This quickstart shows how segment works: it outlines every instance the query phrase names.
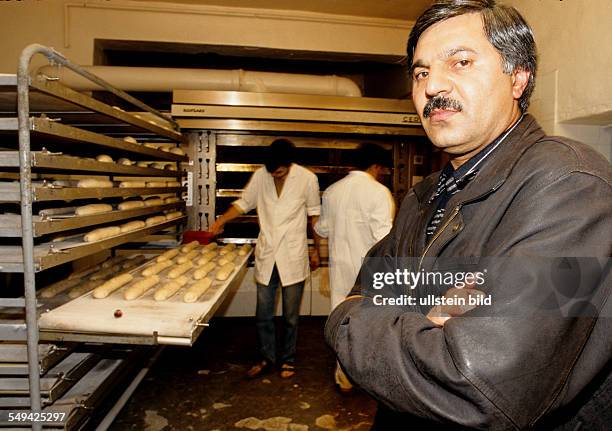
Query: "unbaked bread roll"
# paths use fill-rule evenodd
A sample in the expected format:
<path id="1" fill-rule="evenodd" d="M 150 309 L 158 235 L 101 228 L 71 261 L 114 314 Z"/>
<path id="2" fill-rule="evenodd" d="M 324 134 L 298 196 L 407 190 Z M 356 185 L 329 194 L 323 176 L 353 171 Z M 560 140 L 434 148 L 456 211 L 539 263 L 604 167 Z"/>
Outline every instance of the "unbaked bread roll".
<path id="1" fill-rule="evenodd" d="M 243 256 L 247 254 L 251 251 L 252 247 L 250 244 L 245 244 L 239 248 L 238 253 L 239 256 Z"/>
<path id="2" fill-rule="evenodd" d="M 93 297 L 97 299 L 105 298 L 113 292 L 133 280 L 133 276 L 129 273 L 125 273 L 113 278 L 96 288 L 93 292 Z"/>
<path id="3" fill-rule="evenodd" d="M 118 164 L 128 166 L 130 166 L 134 163 L 132 161 L 126 158 L 119 158 L 117 162 Z"/>
<path id="4" fill-rule="evenodd" d="M 37 294 L 42 298 L 52 298 L 60 293 L 81 283 L 81 281 L 78 277 L 73 279 L 65 279 L 58 282 L 52 284 L 40 290 Z"/>
<path id="5" fill-rule="evenodd" d="M 227 253 L 220 258 L 218 263 L 221 267 L 222 266 L 228 263 L 232 262 L 236 259 L 237 255 L 237 253 L 235 252 L 231 252 Z"/>
<path id="6" fill-rule="evenodd" d="M 113 188 L 113 182 L 108 180 L 97 179 L 91 178 L 83 179 L 78 181 L 77 186 L 79 188 Z"/>
<path id="7" fill-rule="evenodd" d="M 164 261 L 173 259 L 176 255 L 178 255 L 180 251 L 179 248 L 175 248 L 167 251 L 162 254 L 156 258 L 157 263 L 158 262 L 162 262 Z"/>
<path id="8" fill-rule="evenodd" d="M 130 136 L 127 136 L 123 138 L 124 141 L 128 143 L 134 144 L 138 144 L 137 140 L 134 138 Z"/>
<path id="9" fill-rule="evenodd" d="M 166 221 L 166 220 L 165 216 L 161 215 L 163 216 L 155 216 L 147 218 L 145 222 L 147 227 L 148 226 L 149 226 L 161 223 Z"/>
<path id="10" fill-rule="evenodd" d="M 208 275 L 211 271 L 215 269 L 217 265 L 216 264 L 215 262 L 208 262 L 194 271 L 193 277 L 196 281 L 197 280 L 201 279 Z"/>
<path id="11" fill-rule="evenodd" d="M 165 167 L 166 170 L 173 171 L 178 171 L 178 169 L 176 165 L 172 164 L 167 164 Z"/>
<path id="12" fill-rule="evenodd" d="M 166 185 L 168 187 L 181 187 L 181 183 L 177 181 L 168 181 Z"/>
<path id="13" fill-rule="evenodd" d="M 157 206 L 158 205 L 163 205 L 163 199 L 157 198 L 152 198 L 150 199 L 146 199 L 144 202 L 145 207 Z"/>
<path id="14" fill-rule="evenodd" d="M 165 187 L 167 186 L 167 182 L 165 181 L 151 181 L 146 183 L 146 187 L 151 188 L 156 188 Z"/>
<path id="15" fill-rule="evenodd" d="M 220 255 L 222 256 L 232 251 L 236 248 L 236 245 L 232 243 L 224 246 L 219 252 Z"/>
<path id="16" fill-rule="evenodd" d="M 84 235 L 84 242 L 93 242 L 102 240 L 111 237 L 118 235 L 122 232 L 119 226 L 108 226 L 110 227 L 99 228 L 92 231 Z"/>
<path id="17" fill-rule="evenodd" d="M 143 181 L 121 181 L 119 185 L 120 188 L 145 188 L 147 184 Z"/>
<path id="18" fill-rule="evenodd" d="M 193 250 L 189 252 L 178 257 L 177 262 L 179 265 L 188 261 L 192 261 L 200 254 L 198 250 Z"/>
<path id="19" fill-rule="evenodd" d="M 110 156 L 103 154 L 96 156 L 96 160 L 99 162 L 109 163 L 113 163 L 114 162 L 112 158 Z"/>
<path id="20" fill-rule="evenodd" d="M 181 253 L 188 253 L 190 252 L 199 246 L 199 242 L 195 240 L 183 245 L 180 249 Z"/>
<path id="21" fill-rule="evenodd" d="M 144 221 L 140 220 L 134 220 L 136 221 L 131 221 L 120 226 L 121 233 L 125 233 L 133 231 L 139 229 L 143 228 L 146 226 Z"/>
<path id="22" fill-rule="evenodd" d="M 121 210 L 127 210 L 144 207 L 145 205 L 143 201 L 137 200 L 139 201 L 126 201 L 122 202 L 118 205 L 118 209 Z"/>
<path id="23" fill-rule="evenodd" d="M 144 276 L 148 276 L 157 274 L 167 268 L 174 265 L 174 263 L 170 260 L 164 260 L 153 265 L 149 266 L 142 271 L 142 275 Z"/>
<path id="24" fill-rule="evenodd" d="M 209 289 L 212 284 L 212 280 L 210 278 L 206 277 L 195 283 L 188 288 L 185 293 L 183 297 L 183 301 L 187 303 L 191 303 L 195 302 Z"/>
<path id="25" fill-rule="evenodd" d="M 231 263 L 227 263 L 220 268 L 217 272 L 216 277 L 217 280 L 223 281 L 227 280 L 229 276 L 233 271 L 235 267 L 234 263 L 229 262 Z"/>
<path id="26" fill-rule="evenodd" d="M 91 204 L 82 206 L 76 208 L 75 213 L 78 216 L 83 216 L 95 214 L 104 213 L 112 211 L 112 206 L 108 204 Z"/>
<path id="27" fill-rule="evenodd" d="M 170 149 L 170 153 L 180 155 L 185 155 L 185 153 L 181 148 L 177 147 Z"/>
<path id="28" fill-rule="evenodd" d="M 143 295 L 147 291 L 154 287 L 160 280 L 159 276 L 153 275 L 136 282 L 125 290 L 124 295 L 124 300 L 133 300 Z"/>
<path id="29" fill-rule="evenodd" d="M 196 265 L 201 266 L 211 261 L 216 257 L 216 253 L 214 252 L 210 252 L 210 251 L 205 253 L 196 261 Z"/>
<path id="30" fill-rule="evenodd" d="M 188 271 L 193 267 L 193 263 L 190 261 L 188 261 L 184 263 L 174 267 L 173 269 L 169 271 L 168 276 L 168 278 L 173 279 L 177 278 L 178 277 Z"/>
<path id="31" fill-rule="evenodd" d="M 186 276 L 181 276 L 167 283 L 156 291 L 154 294 L 154 300 L 159 301 L 165 300 L 173 295 L 179 290 L 187 283 L 188 279 Z"/>
<path id="32" fill-rule="evenodd" d="M 174 196 L 175 197 L 168 197 L 164 199 L 164 203 L 167 203 L 165 204 L 180 202 L 180 199 L 178 197 Z"/>
<path id="33" fill-rule="evenodd" d="M 160 144 L 156 143 L 144 143 L 144 145 L 143 146 L 148 148 L 157 149 L 159 148 Z"/>
<path id="34" fill-rule="evenodd" d="M 154 162 L 151 167 L 155 169 L 157 169 L 164 170 L 166 165 L 165 163 L 161 162 Z"/>
<path id="35" fill-rule="evenodd" d="M 143 161 L 137 162 L 137 167 L 141 167 L 148 168 L 151 162 Z"/>
<path id="36" fill-rule="evenodd" d="M 184 214 L 180 211 L 172 211 L 165 215 L 166 220 L 170 220 L 182 217 L 183 215 Z"/>

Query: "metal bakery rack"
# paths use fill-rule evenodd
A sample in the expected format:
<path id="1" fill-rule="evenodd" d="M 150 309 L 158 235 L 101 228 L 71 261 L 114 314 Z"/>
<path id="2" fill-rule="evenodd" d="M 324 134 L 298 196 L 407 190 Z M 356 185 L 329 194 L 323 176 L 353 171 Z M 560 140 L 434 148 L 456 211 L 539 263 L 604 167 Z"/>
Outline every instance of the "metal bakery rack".
<path id="1" fill-rule="evenodd" d="M 188 156 L 179 148 L 186 143 L 177 124 L 169 115 L 159 112 L 70 62 L 53 49 L 34 44 L 27 47 L 21 55 L 17 75 L 0 75 L 0 200 L 4 212 L 0 214 L 0 272 L 6 282 L 0 300 L 0 426 L 42 428 L 42 418 L 45 428 L 79 429 L 86 425 L 105 397 L 113 395 L 120 399 L 101 424 L 107 426 L 147 371 L 147 366 L 138 371 L 135 365 L 154 360 L 160 349 L 147 346 L 162 344 L 191 345 L 226 294 L 227 286 L 243 275 L 249 254 L 245 254 L 228 281 L 214 283 L 210 293 L 194 304 L 180 304 L 171 301 L 158 307 L 174 317 L 160 319 L 155 309 L 147 315 L 143 310 L 151 308 L 151 298 L 140 299 L 123 308 L 124 319 L 112 313 L 120 306 L 110 296 L 108 301 L 93 302 L 89 293 L 73 300 L 64 294 L 49 300 L 37 298 L 36 284 L 48 284 L 63 264 L 94 256 L 128 243 L 143 244 L 141 251 L 147 255 L 146 243 L 158 233 L 167 232 L 176 238 L 186 221 L 185 203 L 191 192 L 185 180 L 191 167 Z M 53 65 L 66 68 L 92 81 L 115 98 L 125 109 L 102 102 L 91 95 L 74 91 L 55 78 L 30 71 L 32 58 L 40 53 Z M 83 234 L 95 228 L 171 212 L 182 211 L 181 215 L 96 241 L 83 242 Z M 149 206 L 85 215 L 75 215 L 75 205 L 102 203 L 114 205 L 122 199 L 135 196 L 174 196 Z M 80 180 L 92 178 L 111 181 L 113 186 L 84 188 L 78 187 Z M 99 153 L 131 159 L 126 164 L 114 163 L 95 158 Z M 127 182 L 131 179 L 151 183 L 151 187 L 114 187 L 117 182 Z M 123 394 L 118 393 L 117 382 L 129 377 L 133 379 Z M 23 274 L 23 292 L 15 288 L 19 282 L 19 273 Z M 173 328 L 167 335 L 163 333 L 166 327 Z M 137 316 L 137 325 L 131 319 Z"/>

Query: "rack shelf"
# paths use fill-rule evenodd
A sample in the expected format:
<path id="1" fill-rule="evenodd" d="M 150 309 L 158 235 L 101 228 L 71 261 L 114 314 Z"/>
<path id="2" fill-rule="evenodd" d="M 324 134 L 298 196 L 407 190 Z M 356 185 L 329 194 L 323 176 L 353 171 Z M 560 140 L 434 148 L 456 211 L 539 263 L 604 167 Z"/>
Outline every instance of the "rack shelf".
<path id="1" fill-rule="evenodd" d="M 186 220 L 186 215 L 166 222 L 136 230 L 100 241 L 78 245 L 71 248 L 61 249 L 60 246 L 53 243 L 45 243 L 34 247 L 34 263 L 35 271 L 39 272 L 52 267 L 65 263 L 126 243 L 135 241 L 142 237 L 178 224 Z M 23 272 L 24 268 L 21 247 L 19 246 L 6 246 L 0 248 L 0 272 Z"/>
<path id="2" fill-rule="evenodd" d="M 113 197 L 123 197 L 174 193 L 182 191 L 183 187 L 174 187 L 136 188 L 120 188 L 116 187 L 110 188 L 79 188 L 73 187 L 55 188 L 38 186 L 32 188 L 33 198 L 34 202 L 61 200 L 67 201 L 79 199 L 99 199 Z M 0 184 L 0 191 L 2 194 L 1 201 L 8 202 L 20 202 L 19 183 L 9 183 L 7 184 Z"/>
<path id="3" fill-rule="evenodd" d="M 80 228 L 94 225 L 120 221 L 132 218 L 161 212 L 161 211 L 184 207 L 184 202 L 176 202 L 167 204 L 121 211 L 117 210 L 105 213 L 97 214 L 86 216 L 70 216 L 59 218 L 57 216 L 45 217 L 34 217 L 34 236 L 39 237 L 47 234 Z M 0 235 L 6 237 L 19 237 L 21 229 L 20 219 L 10 218 L 11 219 L 3 218 L 0 214 Z"/>

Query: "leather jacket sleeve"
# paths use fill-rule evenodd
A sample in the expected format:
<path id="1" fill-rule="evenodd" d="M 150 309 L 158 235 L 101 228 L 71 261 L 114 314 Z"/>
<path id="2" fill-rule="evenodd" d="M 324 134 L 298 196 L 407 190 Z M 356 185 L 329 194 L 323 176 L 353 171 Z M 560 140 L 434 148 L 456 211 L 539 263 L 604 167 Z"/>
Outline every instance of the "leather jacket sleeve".
<path id="1" fill-rule="evenodd" d="M 572 317 L 543 313 L 523 313 L 522 309 L 538 298 L 541 266 L 535 264 L 519 269 L 499 266 L 501 284 L 489 288 L 489 294 L 502 293 L 503 299 L 484 309 L 478 308 L 461 317 L 451 318 L 442 328 L 433 324 L 418 310 L 410 307 L 373 305 L 371 289 L 358 283 L 351 293 L 365 296 L 341 303 L 329 317 L 325 330 L 326 341 L 335 351 L 346 373 L 362 388 L 393 411 L 406 413 L 438 423 L 480 429 L 521 429 L 535 426 L 554 406 L 563 405 L 564 387 L 596 324 L 610 326 L 611 318 L 594 316 Z M 609 179 L 579 171 L 569 171 L 528 179 L 514 197 L 490 237 L 489 256 L 586 256 L 606 259 L 612 253 L 612 194 Z M 402 208 L 392 232 L 369 252 L 370 257 L 382 257 L 404 252 L 406 245 L 397 242 L 403 227 L 402 219 L 411 208 Z M 603 277 L 591 287 L 597 292 L 595 306 L 598 311 L 606 306 L 612 286 L 608 265 Z M 603 368 L 612 356 L 612 341 L 609 337 L 601 342 L 600 357 L 589 364 L 595 373 Z"/>

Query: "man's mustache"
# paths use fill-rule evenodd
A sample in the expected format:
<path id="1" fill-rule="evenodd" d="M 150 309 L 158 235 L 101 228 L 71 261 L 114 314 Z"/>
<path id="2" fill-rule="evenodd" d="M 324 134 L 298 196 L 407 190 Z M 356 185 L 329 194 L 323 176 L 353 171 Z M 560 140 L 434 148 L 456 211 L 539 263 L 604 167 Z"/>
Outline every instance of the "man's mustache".
<path id="1" fill-rule="evenodd" d="M 447 110 L 451 110 L 459 112 L 463 110 L 461 103 L 453 99 L 443 96 L 439 95 L 434 97 L 427 102 L 423 110 L 423 118 L 429 118 L 433 110 L 438 109 Z"/>

